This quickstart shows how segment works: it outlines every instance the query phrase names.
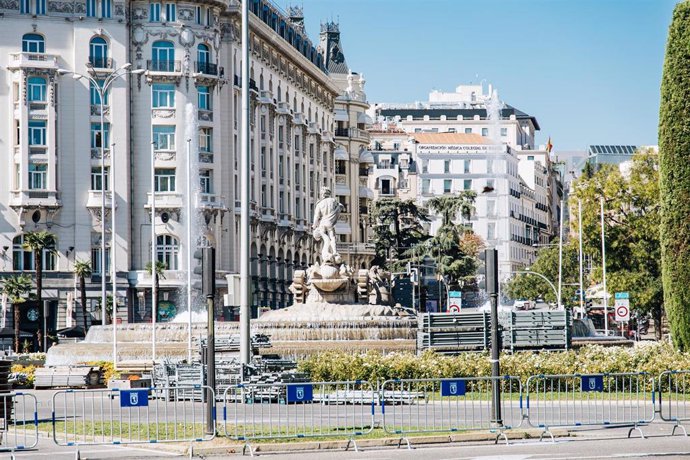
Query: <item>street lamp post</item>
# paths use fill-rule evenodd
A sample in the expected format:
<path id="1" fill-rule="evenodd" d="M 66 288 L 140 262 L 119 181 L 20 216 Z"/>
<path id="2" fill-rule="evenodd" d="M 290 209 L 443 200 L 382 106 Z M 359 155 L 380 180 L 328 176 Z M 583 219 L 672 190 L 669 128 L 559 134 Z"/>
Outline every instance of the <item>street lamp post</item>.
<path id="1" fill-rule="evenodd" d="M 106 139 L 105 134 L 104 117 L 105 97 L 111 85 L 119 78 L 131 73 L 139 75 L 143 73 L 144 69 L 138 69 L 130 72 L 131 63 L 126 63 L 118 68 L 103 80 L 103 85 L 99 84 L 97 80 L 91 76 L 64 69 L 58 69 L 58 75 L 71 75 L 76 80 L 85 79 L 92 85 L 99 96 L 100 116 L 100 149 L 101 171 L 101 244 L 100 252 L 101 254 L 100 266 L 101 280 L 101 307 L 102 322 L 105 326 L 106 318 L 106 306 L 107 302 L 105 253 L 106 235 L 105 212 L 106 201 L 105 178 L 105 145 Z M 113 208 L 111 212 L 114 214 L 115 210 L 114 205 L 114 189 L 115 179 L 111 173 L 111 183 L 113 198 Z M 113 275 L 113 291 L 115 294 L 116 279 Z M 113 308 L 116 309 L 116 300 L 114 296 L 113 301 Z M 111 167 L 114 162 L 113 156 L 111 154 Z M 113 356 L 114 363 L 117 357 Z M 115 233 L 115 227 L 111 230 Z M 113 243 L 115 240 L 113 234 Z M 112 250 L 115 251 L 114 245 Z"/>
<path id="2" fill-rule="evenodd" d="M 543 274 L 527 270 L 524 270 L 520 271 L 515 271 L 511 273 L 522 274 L 529 274 L 537 276 L 543 279 L 547 282 L 554 292 L 556 296 L 560 295 L 558 291 L 552 282 L 545 276 Z M 558 302 L 557 305 L 560 305 L 560 302 Z"/>

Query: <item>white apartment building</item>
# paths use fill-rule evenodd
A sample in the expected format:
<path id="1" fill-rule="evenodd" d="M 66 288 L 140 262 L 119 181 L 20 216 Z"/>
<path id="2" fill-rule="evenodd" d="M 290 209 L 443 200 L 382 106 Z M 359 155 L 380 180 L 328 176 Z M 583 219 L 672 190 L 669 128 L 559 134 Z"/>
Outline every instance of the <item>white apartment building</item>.
<path id="1" fill-rule="evenodd" d="M 510 277 L 513 272 L 532 264 L 536 257 L 537 245 L 547 243 L 556 230 L 552 218 L 556 208 L 551 194 L 555 187 L 548 152 L 534 149 L 534 134 L 540 128 L 535 118 L 494 98 L 492 106 L 491 89 L 484 94 L 481 85 L 459 86 L 454 93 L 431 92 L 428 102 L 409 104 L 376 104 L 372 114 L 377 119 L 372 131 L 371 153 L 378 158 L 403 155 L 405 162 L 376 164 L 370 182 L 376 195 L 388 194 L 402 198 L 415 197 L 421 205 L 431 197 L 468 190 L 476 191 L 475 214 L 467 224 L 492 247 L 499 251 L 499 271 L 502 279 Z M 434 218 L 429 229 L 433 235 L 440 225 L 440 218 Z M 403 163 L 413 165 L 412 170 L 400 167 Z"/>
<path id="2" fill-rule="evenodd" d="M 44 298 L 51 301 L 49 330 L 63 326 L 68 295 L 75 291 L 74 261 L 91 261 L 95 273 L 87 282 L 90 305 L 85 306 L 98 318 L 95 303 L 100 297 L 100 253 L 102 224 L 106 225 L 106 275 L 110 292 L 112 279 L 109 256 L 115 251 L 118 289 L 118 316 L 124 321 L 151 321 L 151 276 L 144 270 L 151 257 L 151 189 L 155 189 L 156 258 L 166 263 L 165 277 L 160 282 L 159 306 L 169 316 L 183 309 L 187 252 L 208 241 L 216 247 L 218 297 L 227 290 L 224 274 L 236 272 L 239 264 L 240 85 L 251 85 L 251 182 L 252 234 L 251 258 L 254 306 L 280 307 L 290 304 L 289 287 L 294 269 L 306 267 L 316 257 L 310 232 L 312 207 L 321 186 L 335 186 L 334 103 L 343 91 L 328 74 L 323 55 L 306 35 L 301 8 L 284 12 L 266 0 L 252 0 L 250 27 L 252 56 L 250 82 L 241 82 L 240 8 L 237 0 L 159 1 L 76 0 L 72 1 L 22 0 L 0 3 L 5 28 L 0 41 L 0 116 L 3 120 L 0 136 L 7 174 L 0 175 L 0 241 L 4 276 L 34 269 L 30 255 L 21 248 L 23 232 L 47 229 L 57 236 L 56 254 L 45 253 Z M 143 73 L 116 79 L 104 99 L 105 139 L 100 136 L 100 99 L 87 78 L 75 79 L 68 72 L 80 73 L 100 83 L 126 63 Z M 198 191 L 199 216 L 194 216 L 195 234 L 191 243 L 185 237 L 187 181 Z M 116 229 L 111 229 L 110 193 L 116 193 Z M 101 184 L 100 146 L 105 148 L 106 182 Z M 101 214 L 101 189 L 105 188 L 107 199 L 105 220 Z M 77 305 L 74 320 L 81 324 L 81 306 Z M 116 236 L 115 249 L 110 244 L 113 230 Z"/>

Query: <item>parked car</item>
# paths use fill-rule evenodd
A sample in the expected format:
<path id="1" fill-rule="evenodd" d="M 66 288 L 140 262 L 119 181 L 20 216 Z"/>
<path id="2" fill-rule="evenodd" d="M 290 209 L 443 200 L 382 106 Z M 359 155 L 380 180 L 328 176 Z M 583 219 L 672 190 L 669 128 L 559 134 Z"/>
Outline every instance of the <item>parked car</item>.
<path id="1" fill-rule="evenodd" d="M 534 304 L 530 300 L 518 299 L 520 300 L 516 300 L 513 306 L 515 310 L 529 310 L 534 308 Z"/>

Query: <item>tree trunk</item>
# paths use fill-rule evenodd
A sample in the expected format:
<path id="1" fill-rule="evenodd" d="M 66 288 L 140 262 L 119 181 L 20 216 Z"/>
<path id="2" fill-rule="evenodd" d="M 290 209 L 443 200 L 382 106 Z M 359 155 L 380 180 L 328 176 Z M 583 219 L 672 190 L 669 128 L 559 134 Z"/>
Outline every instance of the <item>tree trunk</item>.
<path id="1" fill-rule="evenodd" d="M 20 316 L 21 318 L 20 311 L 20 306 L 21 304 L 17 302 L 13 302 L 14 327 L 14 335 L 15 349 L 15 353 L 20 353 Z"/>
<path id="2" fill-rule="evenodd" d="M 36 296 L 38 304 L 38 327 L 37 331 L 38 351 L 43 351 L 43 338 L 46 332 L 43 328 L 44 322 L 44 308 L 42 300 L 42 261 L 41 252 L 43 252 L 39 250 L 34 252 L 34 258 L 36 273 L 36 281 L 37 289 Z"/>
<path id="3" fill-rule="evenodd" d="M 655 337 L 657 341 L 662 340 L 662 310 L 661 306 L 657 306 L 652 310 L 653 316 L 655 332 Z"/>
<path id="4" fill-rule="evenodd" d="M 85 334 L 88 330 L 88 317 L 86 303 L 87 302 L 86 295 L 85 278 L 82 274 L 79 278 L 80 289 L 80 293 L 82 309 L 83 314 L 84 328 Z"/>

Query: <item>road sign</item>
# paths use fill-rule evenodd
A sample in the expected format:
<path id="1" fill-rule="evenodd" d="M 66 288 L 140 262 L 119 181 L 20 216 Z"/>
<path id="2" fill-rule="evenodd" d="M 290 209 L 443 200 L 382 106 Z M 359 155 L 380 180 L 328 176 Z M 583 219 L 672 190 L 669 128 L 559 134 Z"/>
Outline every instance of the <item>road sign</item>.
<path id="1" fill-rule="evenodd" d="M 589 391 L 600 392 L 604 389 L 603 375 L 581 375 L 581 391 L 584 392 L 591 392 Z"/>
<path id="2" fill-rule="evenodd" d="M 461 307 L 459 305 L 455 304 L 450 304 L 448 308 L 448 312 L 451 313 L 458 313 L 461 311 Z"/>
<path id="3" fill-rule="evenodd" d="M 621 299 L 629 299 L 629 293 L 627 292 L 616 292 L 615 294 L 615 298 L 616 300 Z"/>
<path id="4" fill-rule="evenodd" d="M 466 384 L 464 380 L 441 380 L 441 396 L 464 396 L 466 392 Z"/>
<path id="5" fill-rule="evenodd" d="M 313 388 L 311 384 L 288 384 L 287 387 L 287 402 L 307 402 L 313 400 Z"/>
<path id="6" fill-rule="evenodd" d="M 462 299 L 462 291 L 448 291 L 448 300 L 447 304 L 448 306 L 447 311 L 450 313 L 459 313 L 461 309 Z"/>
<path id="7" fill-rule="evenodd" d="M 449 298 L 462 298 L 462 292 L 460 291 L 449 291 Z"/>
<path id="8" fill-rule="evenodd" d="M 120 407 L 144 407 L 148 406 L 148 390 L 144 389 L 142 390 L 122 390 L 120 393 Z"/>
<path id="9" fill-rule="evenodd" d="M 618 322 L 628 322 L 630 319 L 629 299 L 615 299 L 615 320 Z"/>

